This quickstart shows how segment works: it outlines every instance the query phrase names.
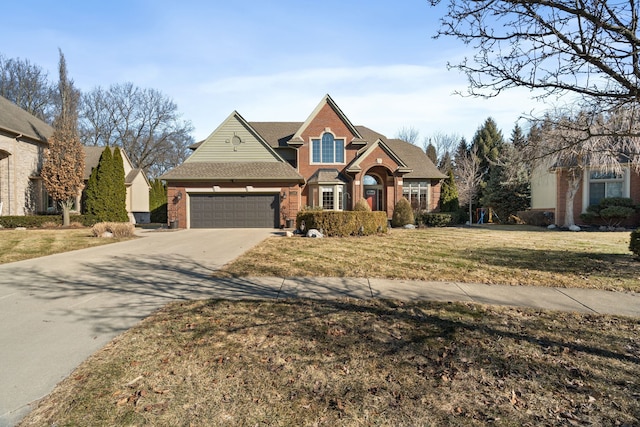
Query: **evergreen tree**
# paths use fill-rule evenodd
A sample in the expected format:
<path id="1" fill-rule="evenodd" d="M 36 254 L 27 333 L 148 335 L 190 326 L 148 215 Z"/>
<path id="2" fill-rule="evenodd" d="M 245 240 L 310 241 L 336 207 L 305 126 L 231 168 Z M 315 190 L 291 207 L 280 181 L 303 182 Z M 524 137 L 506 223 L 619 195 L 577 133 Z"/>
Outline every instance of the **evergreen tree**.
<path id="1" fill-rule="evenodd" d="M 166 187 L 160 179 L 153 179 L 150 184 L 151 184 L 149 196 L 150 209 L 151 213 L 151 222 L 158 223 L 167 223 L 167 192 Z"/>
<path id="2" fill-rule="evenodd" d="M 96 215 L 99 197 L 99 190 L 97 180 L 97 167 L 92 169 L 90 177 L 86 186 L 83 193 L 83 213 L 86 215 L 90 215 L 94 216 Z"/>
<path id="3" fill-rule="evenodd" d="M 472 141 L 472 147 L 477 147 L 477 151 L 480 162 L 480 166 L 482 173 L 489 174 L 492 162 L 496 162 L 500 154 L 500 150 L 503 143 L 503 137 L 494 120 L 490 116 L 477 131 Z"/>
<path id="4" fill-rule="evenodd" d="M 126 188 L 124 167 L 123 160 L 120 149 L 117 146 L 114 150 L 112 158 L 113 165 L 112 170 L 111 194 L 113 209 L 110 213 L 111 221 L 118 222 L 128 222 L 129 220 L 128 214 L 126 208 Z"/>
<path id="5" fill-rule="evenodd" d="M 480 184 L 476 200 L 480 200 L 484 197 L 489 177 L 490 179 L 492 166 L 496 164 L 500 156 L 501 150 L 504 143 L 502 135 L 493 119 L 489 117 L 477 131 L 473 138 L 471 146 L 477 150 L 479 161 L 480 172 L 484 178 Z"/>
<path id="6" fill-rule="evenodd" d="M 458 212 L 459 206 L 458 192 L 454 177 L 453 171 L 450 168 L 448 172 L 448 177 L 443 181 L 441 191 L 440 200 L 441 212 Z"/>
<path id="7" fill-rule="evenodd" d="M 469 154 L 469 148 L 465 138 L 461 138 L 459 143 L 454 154 L 454 158 L 453 159 L 455 168 L 458 168 L 459 165 L 462 164 Z"/>
<path id="8" fill-rule="evenodd" d="M 518 149 L 522 149 L 526 146 L 527 140 L 527 139 L 522 130 L 520 126 L 516 123 L 512 132 L 510 139 L 511 144 L 516 148 Z"/>
<path id="9" fill-rule="evenodd" d="M 95 204 L 90 208 L 92 214 L 96 216 L 96 219 L 101 222 L 110 220 L 109 212 L 112 208 L 110 201 L 111 188 L 110 190 L 113 164 L 113 158 L 111 149 L 107 146 L 102 153 L 98 165 L 95 170 L 96 172 L 96 182 L 97 192 Z"/>
<path id="10" fill-rule="evenodd" d="M 426 154 L 429 158 L 434 164 L 435 165 L 437 165 L 437 153 L 436 148 L 430 141 L 426 148 Z"/>
<path id="11" fill-rule="evenodd" d="M 527 162 L 523 157 L 523 149 L 526 144 L 526 140 L 520 128 L 516 125 L 513 130 L 510 142 L 502 144 L 499 156 L 492 164 L 481 201 L 483 206 L 492 208 L 497 215 L 500 222 L 507 222 L 510 216 L 530 206 L 530 174 Z"/>
<path id="12" fill-rule="evenodd" d="M 448 174 L 448 172 L 453 170 L 453 162 L 451 156 L 451 154 L 447 151 L 440 160 L 437 166 L 440 171 L 445 174 Z"/>

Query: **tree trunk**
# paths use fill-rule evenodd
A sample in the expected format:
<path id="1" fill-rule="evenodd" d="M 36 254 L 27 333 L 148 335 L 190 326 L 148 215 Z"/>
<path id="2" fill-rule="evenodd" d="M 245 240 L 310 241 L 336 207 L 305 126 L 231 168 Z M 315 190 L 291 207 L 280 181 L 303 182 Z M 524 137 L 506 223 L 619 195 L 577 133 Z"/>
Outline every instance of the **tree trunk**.
<path id="1" fill-rule="evenodd" d="M 575 196 L 579 190 L 580 184 L 582 180 L 582 174 L 580 170 L 576 172 L 569 172 L 567 179 L 568 181 L 568 186 L 566 194 L 566 203 L 565 210 L 564 227 L 570 227 L 575 225 L 574 216 L 574 202 Z"/>
<path id="2" fill-rule="evenodd" d="M 70 224 L 70 211 L 73 204 L 73 200 L 68 200 L 70 201 L 61 202 L 62 213 L 63 221 L 63 226 L 69 226 Z"/>
<path id="3" fill-rule="evenodd" d="M 470 226 L 473 225 L 472 210 L 472 204 L 470 201 L 469 206 L 469 224 Z"/>

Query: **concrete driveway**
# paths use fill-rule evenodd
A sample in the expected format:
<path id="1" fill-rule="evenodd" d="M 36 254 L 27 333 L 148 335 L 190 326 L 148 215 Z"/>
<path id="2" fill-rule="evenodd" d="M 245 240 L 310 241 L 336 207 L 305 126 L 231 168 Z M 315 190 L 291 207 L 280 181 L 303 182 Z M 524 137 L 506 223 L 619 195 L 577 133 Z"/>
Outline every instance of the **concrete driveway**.
<path id="1" fill-rule="evenodd" d="M 80 363 L 116 336 L 171 300 L 219 297 L 273 297 L 273 288 L 259 285 L 230 288 L 209 279 L 212 271 L 232 260 L 272 234 L 276 230 L 252 229 L 219 229 L 215 230 L 188 230 L 157 232 L 141 232 L 141 238 L 130 241 L 13 263 L 0 266 L 0 427 L 13 426 L 31 409 L 30 405 L 46 395 Z"/>

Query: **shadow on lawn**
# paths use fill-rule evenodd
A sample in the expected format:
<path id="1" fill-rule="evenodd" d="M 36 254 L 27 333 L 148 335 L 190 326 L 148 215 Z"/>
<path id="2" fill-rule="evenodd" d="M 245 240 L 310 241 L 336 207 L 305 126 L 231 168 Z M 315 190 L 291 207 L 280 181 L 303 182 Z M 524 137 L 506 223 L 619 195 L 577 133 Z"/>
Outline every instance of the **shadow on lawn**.
<path id="1" fill-rule="evenodd" d="M 634 260 L 631 254 L 608 254 L 536 249 L 531 248 L 493 247 L 489 245 L 480 251 L 467 251 L 459 256 L 469 258 L 481 263 L 514 268 L 581 275 L 597 273 L 608 277 L 624 279 L 634 279 L 640 275 L 640 264 Z"/>
<path id="2" fill-rule="evenodd" d="M 181 333 L 190 334 L 189 343 L 206 342 L 210 335 L 230 340 L 248 334 L 270 340 L 280 357 L 301 360 L 331 370 L 354 363 L 354 367 L 369 366 L 372 370 L 364 381 L 368 386 L 351 397 L 355 406 L 363 401 L 362 394 L 372 393 L 381 399 L 381 390 L 398 389 L 397 405 L 389 410 L 407 410 L 424 396 L 425 387 L 447 393 L 460 381 L 467 386 L 454 393 L 462 402 L 467 402 L 466 415 L 481 420 L 496 417 L 515 417 L 516 399 L 513 390 L 517 390 L 522 400 L 529 400 L 531 414 L 518 414 L 517 420 L 532 419 L 537 410 L 535 399 L 559 400 L 548 407 L 565 407 L 568 412 L 586 420 L 593 414 L 598 420 L 610 419 L 584 404 L 594 394 L 603 406 L 624 396 L 640 394 L 640 385 L 634 379 L 640 366 L 640 354 L 625 349 L 624 344 L 632 339 L 618 335 L 615 326 L 597 316 L 584 316 L 584 330 L 575 330 L 577 319 L 570 314 L 532 312 L 520 318 L 512 312 L 507 314 L 468 304 L 448 304 L 429 302 L 399 302 L 384 300 L 302 300 L 283 301 L 250 307 L 214 300 L 203 305 L 168 308 L 186 319 L 199 319 L 200 323 Z M 638 404 L 631 398 L 629 407 L 614 408 L 611 412 L 636 417 L 640 414 Z M 481 396 L 492 396 L 498 403 L 491 408 L 468 404 Z M 316 397 L 326 400 L 347 399 L 347 393 L 337 386 L 332 395 Z M 260 351 L 262 358 L 270 354 L 267 346 Z M 266 365 L 263 369 L 278 371 L 278 366 Z M 208 323 L 206 319 L 226 319 L 219 323 Z M 313 342 L 313 355 L 309 354 L 306 345 Z M 451 413 L 441 413 L 442 419 L 451 419 Z M 625 320 L 625 324 L 633 326 L 635 321 Z M 237 321 L 226 323 L 237 315 Z M 425 382 L 416 381 L 421 376 Z"/>

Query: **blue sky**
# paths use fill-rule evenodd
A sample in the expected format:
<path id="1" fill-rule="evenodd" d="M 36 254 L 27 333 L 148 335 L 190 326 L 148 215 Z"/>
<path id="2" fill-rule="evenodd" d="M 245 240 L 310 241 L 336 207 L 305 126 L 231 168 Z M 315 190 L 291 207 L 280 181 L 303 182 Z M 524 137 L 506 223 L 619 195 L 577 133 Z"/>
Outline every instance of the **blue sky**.
<path id="1" fill-rule="evenodd" d="M 304 121 L 325 94 L 329 93 L 354 124 L 367 126 L 392 138 L 404 127 L 412 127 L 420 131 L 420 140 L 437 132 L 456 133 L 469 139 L 488 116 L 494 117 L 505 136 L 509 135 L 519 116 L 532 110 L 541 111 L 544 107 L 531 100 L 528 91 L 511 91 L 489 100 L 465 98 L 452 93 L 466 90 L 466 78 L 455 71 L 448 71 L 446 65 L 471 54 L 468 47 L 453 39 L 433 40 L 443 8 L 431 8 L 426 0 L 379 1 L 339 0 L 316 2 L 283 0 L 270 2 L 249 0 L 241 2 L 140 0 L 78 1 L 23 0 L 3 3 L 3 16 L 13 17 L 0 26 L 0 52 L 6 57 L 27 59 L 47 70 L 52 80 L 57 78 L 58 47 L 65 53 L 69 74 L 79 89 L 87 91 L 95 87 L 127 82 L 159 90 L 177 103 L 183 118 L 192 122 L 196 141 L 205 138 L 235 109 L 249 121 Z"/>

